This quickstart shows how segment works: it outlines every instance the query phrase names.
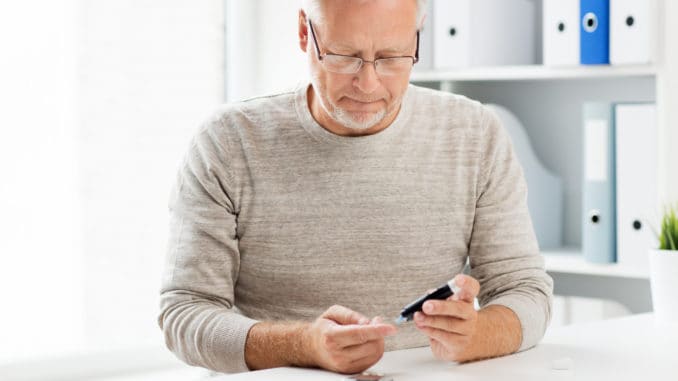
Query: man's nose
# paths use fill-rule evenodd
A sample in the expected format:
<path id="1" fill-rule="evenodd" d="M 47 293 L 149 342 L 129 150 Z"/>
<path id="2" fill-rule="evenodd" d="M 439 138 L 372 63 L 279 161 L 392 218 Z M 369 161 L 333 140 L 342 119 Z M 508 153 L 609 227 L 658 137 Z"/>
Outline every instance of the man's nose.
<path id="1" fill-rule="evenodd" d="M 364 63 L 357 74 L 356 78 L 354 80 L 354 85 L 360 89 L 364 93 L 371 93 L 375 91 L 380 85 L 380 81 L 379 77 L 376 72 L 376 68 L 373 62 L 364 62 Z"/>

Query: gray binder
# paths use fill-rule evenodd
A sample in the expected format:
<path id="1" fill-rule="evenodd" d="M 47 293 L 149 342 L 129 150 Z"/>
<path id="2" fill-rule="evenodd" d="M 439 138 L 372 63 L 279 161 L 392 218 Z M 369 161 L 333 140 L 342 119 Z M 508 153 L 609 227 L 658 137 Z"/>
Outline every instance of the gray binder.
<path id="1" fill-rule="evenodd" d="M 614 109 L 611 103 L 584 103 L 583 110 L 584 164 L 583 173 L 582 247 L 584 258 L 588 261 L 596 263 L 611 263 L 616 262 L 616 226 L 615 169 L 615 142 Z"/>

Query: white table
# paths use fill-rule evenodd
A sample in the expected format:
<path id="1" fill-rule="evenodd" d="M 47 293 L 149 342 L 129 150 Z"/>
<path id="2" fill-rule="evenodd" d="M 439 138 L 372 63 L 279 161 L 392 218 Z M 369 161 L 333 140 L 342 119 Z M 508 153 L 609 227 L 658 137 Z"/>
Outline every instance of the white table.
<path id="1" fill-rule="evenodd" d="M 661 380 L 678 380 L 678 324 L 657 323 L 651 313 L 621 318 L 556 328 L 549 331 L 541 343 L 533 349 L 505 357 L 464 364 L 459 364 L 435 360 L 428 347 L 389 352 L 370 370 L 390 375 L 394 381 L 413 380 L 451 380 L 455 381 L 478 380 L 524 381 L 529 380 L 629 380 L 638 381 Z M 296 368 L 277 368 L 261 371 L 222 376 L 214 379 L 220 381 L 259 380 L 295 381 L 312 380 L 342 380 L 345 376 L 325 371 Z M 569 364 L 568 369 L 554 369 Z"/>

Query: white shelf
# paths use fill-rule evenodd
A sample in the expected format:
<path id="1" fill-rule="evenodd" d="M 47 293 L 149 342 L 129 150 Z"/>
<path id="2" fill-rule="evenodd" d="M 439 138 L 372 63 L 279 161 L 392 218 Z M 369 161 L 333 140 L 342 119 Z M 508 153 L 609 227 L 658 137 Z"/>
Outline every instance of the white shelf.
<path id="1" fill-rule="evenodd" d="M 638 268 L 616 263 L 606 264 L 597 264 L 586 261 L 578 248 L 562 248 L 564 249 L 542 251 L 545 262 L 546 270 L 550 272 L 587 275 L 649 279 L 649 270 L 646 268 Z"/>
<path id="2" fill-rule="evenodd" d="M 410 80 L 416 82 L 461 81 L 504 81 L 527 80 L 548 80 L 600 78 L 649 77 L 656 76 L 657 70 L 654 65 L 627 65 L 621 66 L 599 65 L 563 67 L 549 67 L 541 65 L 526 65 L 520 66 L 476 67 L 470 68 L 445 70 L 413 71 Z"/>

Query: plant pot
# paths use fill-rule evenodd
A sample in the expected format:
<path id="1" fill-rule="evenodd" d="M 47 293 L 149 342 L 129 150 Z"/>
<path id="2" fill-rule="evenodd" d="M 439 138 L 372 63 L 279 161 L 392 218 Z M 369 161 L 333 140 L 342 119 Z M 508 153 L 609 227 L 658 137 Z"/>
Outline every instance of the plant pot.
<path id="1" fill-rule="evenodd" d="M 678 323 L 678 251 L 666 250 L 650 250 L 649 256 L 650 268 L 650 277 L 653 308 L 656 319 L 663 322 Z"/>

